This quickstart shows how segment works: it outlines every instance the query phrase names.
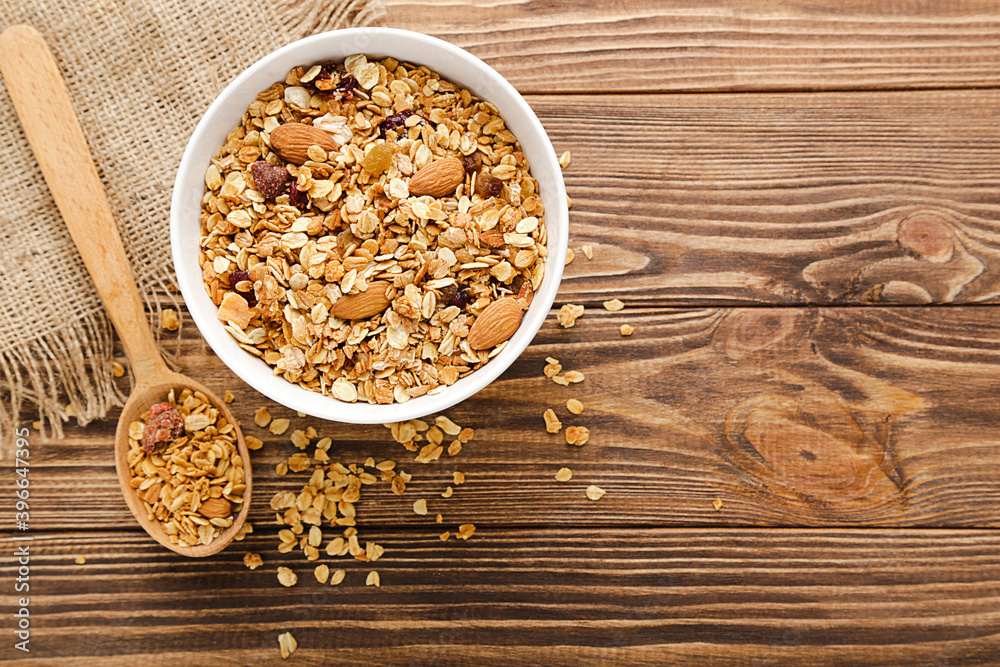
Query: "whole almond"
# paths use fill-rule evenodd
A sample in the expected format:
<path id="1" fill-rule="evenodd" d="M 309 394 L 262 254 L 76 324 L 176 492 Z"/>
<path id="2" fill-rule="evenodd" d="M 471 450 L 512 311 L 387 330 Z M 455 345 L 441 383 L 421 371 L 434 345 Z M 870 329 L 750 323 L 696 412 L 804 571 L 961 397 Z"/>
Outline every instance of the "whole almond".
<path id="1" fill-rule="evenodd" d="M 471 349 L 480 350 L 491 348 L 509 339 L 518 330 L 523 314 L 521 307 L 513 298 L 506 297 L 498 300 L 489 305 L 475 321 L 470 330 L 467 339 Z"/>
<path id="2" fill-rule="evenodd" d="M 343 296 L 334 303 L 331 311 L 334 316 L 347 320 L 366 319 L 382 312 L 388 307 L 390 302 L 386 294 L 387 290 L 390 286 L 388 282 L 378 281 L 368 284 L 365 291 L 355 294 Z"/>
<path id="3" fill-rule="evenodd" d="M 409 194 L 415 196 L 429 195 L 435 197 L 440 197 L 451 194 L 465 179 L 465 168 L 459 159 L 451 157 L 436 160 L 420 169 L 414 174 L 409 183 Z"/>
<path id="4" fill-rule="evenodd" d="M 224 518 L 231 515 L 232 509 L 230 502 L 222 497 L 218 498 L 209 498 L 200 504 L 198 511 L 201 515 L 209 519 L 218 518 Z"/>
<path id="5" fill-rule="evenodd" d="M 339 150 L 339 146 L 330 134 L 314 126 L 294 122 L 280 125 L 270 133 L 271 146 L 285 161 L 300 165 L 304 164 L 309 158 L 307 153 L 309 146 L 316 145 L 326 151 L 332 151 Z"/>

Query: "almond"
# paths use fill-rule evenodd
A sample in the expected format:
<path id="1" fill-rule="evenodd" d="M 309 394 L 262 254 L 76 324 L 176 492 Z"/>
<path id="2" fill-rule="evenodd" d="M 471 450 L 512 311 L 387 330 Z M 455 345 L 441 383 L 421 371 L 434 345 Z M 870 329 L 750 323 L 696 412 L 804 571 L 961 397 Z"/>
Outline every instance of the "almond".
<path id="1" fill-rule="evenodd" d="M 413 196 L 429 195 L 435 197 L 441 197 L 453 193 L 458 186 L 464 182 L 465 170 L 461 161 L 453 157 L 436 160 L 417 171 L 409 182 L 409 194 Z"/>
<path id="2" fill-rule="evenodd" d="M 467 340 L 471 348 L 475 350 L 481 350 L 491 348 L 509 339 L 518 330 L 523 314 L 521 307 L 513 298 L 506 297 L 498 300 L 489 305 L 475 321 L 470 330 Z"/>
<path id="3" fill-rule="evenodd" d="M 389 306 L 390 301 L 386 294 L 387 290 L 390 286 L 388 282 L 377 281 L 369 284 L 365 291 L 355 294 L 343 296 L 334 303 L 331 311 L 333 315 L 342 319 L 352 320 L 369 318 L 384 311 Z"/>
<path id="4" fill-rule="evenodd" d="M 316 127 L 299 123 L 287 123 L 278 126 L 270 134 L 270 142 L 272 147 L 285 161 L 300 165 L 304 164 L 308 159 L 307 151 L 310 146 L 316 145 L 326 151 L 337 151 L 339 147 L 330 134 Z"/>
<path id="5" fill-rule="evenodd" d="M 201 515 L 209 519 L 218 518 L 224 518 L 232 515 L 232 508 L 229 501 L 221 497 L 219 498 L 209 498 L 200 504 L 198 511 Z"/>

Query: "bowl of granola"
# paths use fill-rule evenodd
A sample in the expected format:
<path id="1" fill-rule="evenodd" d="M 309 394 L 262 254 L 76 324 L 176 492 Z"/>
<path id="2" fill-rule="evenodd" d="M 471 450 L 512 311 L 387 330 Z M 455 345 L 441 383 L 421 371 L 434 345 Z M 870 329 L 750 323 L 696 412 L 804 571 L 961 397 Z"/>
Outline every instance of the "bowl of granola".
<path id="1" fill-rule="evenodd" d="M 568 205 L 558 159 L 539 120 L 515 88 L 481 60 L 445 41 L 401 29 L 359 28 L 314 35 L 281 48 L 249 67 L 218 96 L 197 126 L 181 159 L 171 201 L 171 243 L 178 284 L 192 317 L 207 342 L 229 368 L 258 391 L 287 407 L 324 419 L 355 423 L 389 423 L 439 412 L 478 392 L 505 371 L 529 344 L 549 312 L 559 286 L 567 249 Z"/>

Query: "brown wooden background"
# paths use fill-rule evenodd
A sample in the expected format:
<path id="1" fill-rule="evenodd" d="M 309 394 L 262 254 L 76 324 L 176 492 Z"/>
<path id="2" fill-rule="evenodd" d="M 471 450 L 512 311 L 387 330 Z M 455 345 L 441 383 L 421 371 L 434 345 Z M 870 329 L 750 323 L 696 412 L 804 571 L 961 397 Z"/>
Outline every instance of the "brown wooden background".
<path id="1" fill-rule="evenodd" d="M 110 452 L 116 414 L 55 444 L 36 444 L 32 461 L 32 657 L 38 665 L 279 664 L 277 634 L 291 630 L 300 647 L 287 664 L 1000 665 L 1000 128 L 1000 5 L 994 1 L 706 2 L 674 0 L 623 3 L 391 0 L 385 25 L 421 30 L 463 46 L 492 64 L 528 97 L 559 151 L 570 150 L 571 245 L 576 251 L 556 303 L 585 303 L 588 314 L 568 331 L 549 321 L 520 361 L 493 386 L 447 413 L 478 434 L 458 457 L 423 466 L 381 428 L 322 423 L 270 404 L 271 412 L 332 437 L 337 461 L 393 458 L 415 476 L 404 498 L 380 491 L 358 506 L 360 534 L 387 547 L 376 567 L 344 560 L 348 578 L 338 587 L 320 586 L 301 554 L 280 555 L 268 500 L 276 490 L 301 488 L 304 476 L 277 477 L 273 466 L 295 451 L 285 437 L 270 436 L 255 459 L 254 534 L 216 557 L 194 562 L 165 551 L 138 529 L 119 494 Z M 183 369 L 220 392 L 231 389 L 248 433 L 262 437 L 251 416 L 263 401 L 214 358 L 189 321 L 181 340 Z M 591 443 L 578 449 L 543 431 L 544 408 L 591 429 Z M 541 376 L 547 355 L 587 375 L 585 383 L 562 389 Z M 5 540 L 0 599 L 14 609 L 12 544 Z M 0 476 L 5 507 L 0 525 L 11 534 L 13 474 L 6 464 Z M 479 528 L 471 540 L 440 542 L 437 533 L 469 521 Z M 419 496 L 445 515 L 444 529 L 410 508 Z M 273 573 L 286 564 L 301 576 L 295 589 L 280 588 Z M 437 497 L 456 469 L 469 478 L 448 501 Z M 0 661 L 17 661 L 12 633 L 3 633 Z M 586 413 L 572 418 L 563 405 L 570 396 L 584 401 Z M 604 313 L 601 302 L 616 296 L 628 305 L 621 313 Z M 265 567 L 249 572 L 241 556 L 259 551 Z M 589 483 L 609 492 L 596 504 L 583 495 Z M 363 585 L 370 568 L 381 572 L 381 589 Z M 567 485 L 552 479 L 562 465 L 575 473 Z M 622 322 L 637 329 L 627 340 L 617 333 Z"/>

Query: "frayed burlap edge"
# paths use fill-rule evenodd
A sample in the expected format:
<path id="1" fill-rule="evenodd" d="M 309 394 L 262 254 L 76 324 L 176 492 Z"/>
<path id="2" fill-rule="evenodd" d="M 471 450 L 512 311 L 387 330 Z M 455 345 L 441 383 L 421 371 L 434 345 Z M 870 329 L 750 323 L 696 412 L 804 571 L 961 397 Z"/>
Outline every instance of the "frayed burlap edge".
<path id="1" fill-rule="evenodd" d="M 64 438 L 63 424 L 73 416 L 81 427 L 106 416 L 110 409 L 124 405 L 126 396 L 115 382 L 111 370 L 116 337 L 104 311 L 64 325 L 58 330 L 32 336 L 18 349 L 0 350 L 0 435 L 0 460 L 8 458 L 13 452 L 17 428 L 23 412 L 35 408 L 37 412 L 31 431 L 43 440 Z M 291 33 L 303 36 L 336 28 L 362 27 L 375 24 L 385 16 L 385 8 L 380 0 L 357 0 L 344 4 L 319 0 L 285 3 L 276 11 L 280 20 L 285 21 Z M 161 331 L 159 321 L 165 302 L 179 309 L 181 302 L 173 287 L 176 281 L 172 265 L 169 260 L 165 266 L 155 267 L 161 277 L 153 283 L 156 289 L 144 291 L 141 295 L 150 314 L 150 325 L 159 339 Z M 180 329 L 173 344 L 166 348 L 161 340 L 161 350 L 171 367 L 180 345 Z M 217 92 L 221 92 L 227 82 L 216 82 Z M 134 386 L 134 378 L 129 377 L 129 387 Z"/>

